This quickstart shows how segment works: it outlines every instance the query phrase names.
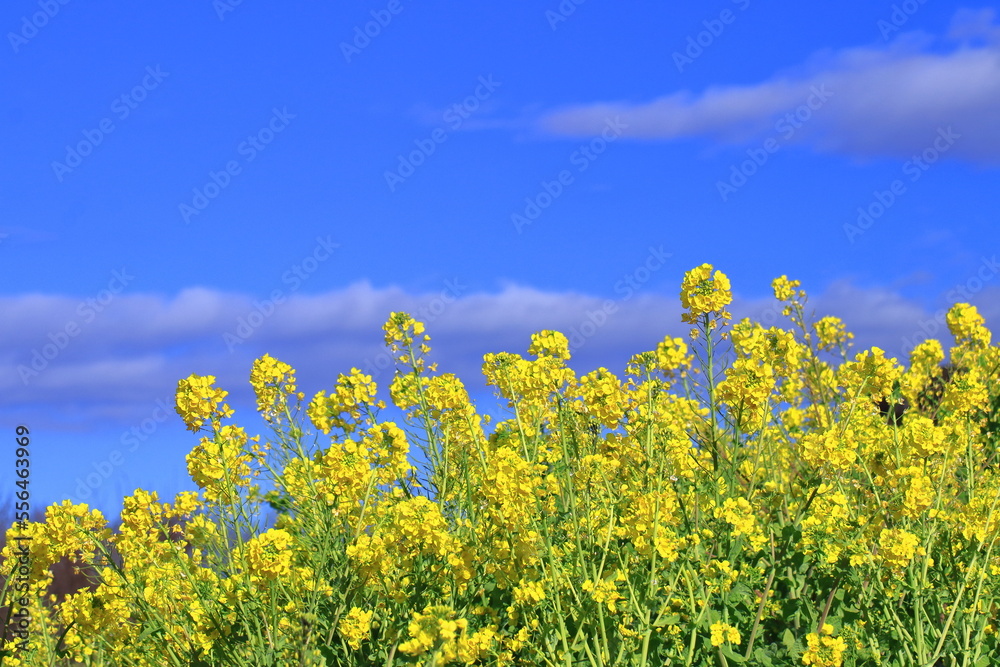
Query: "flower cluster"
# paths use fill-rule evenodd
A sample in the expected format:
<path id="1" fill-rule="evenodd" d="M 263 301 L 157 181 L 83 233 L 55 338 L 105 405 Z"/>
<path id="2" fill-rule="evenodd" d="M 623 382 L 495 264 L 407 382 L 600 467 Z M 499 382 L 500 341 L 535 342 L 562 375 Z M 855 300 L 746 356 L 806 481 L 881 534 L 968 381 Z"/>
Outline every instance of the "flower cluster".
<path id="1" fill-rule="evenodd" d="M 682 306 L 686 311 L 682 316 L 682 321 L 694 324 L 699 323 L 703 317 L 711 315 L 710 326 L 714 326 L 719 321 L 725 322 L 731 319 L 731 314 L 724 309 L 732 302 L 731 286 L 728 278 L 723 272 L 716 270 L 713 275 L 713 265 L 705 263 L 688 272 L 685 276 L 682 285 L 680 295 Z"/>
<path id="2" fill-rule="evenodd" d="M 335 388 L 328 396 L 325 391 L 317 392 L 306 411 L 316 429 L 328 434 L 332 429 L 337 428 L 349 434 L 354 432 L 362 418 L 362 410 L 370 406 L 384 409 L 385 403 L 375 398 L 377 388 L 371 376 L 363 374 L 359 369 L 353 367 L 348 375 L 340 374 Z"/>
<path id="3" fill-rule="evenodd" d="M 296 394 L 295 374 L 293 369 L 287 364 L 266 354 L 253 363 L 250 380 L 256 394 L 258 410 L 267 422 L 277 422 L 287 410 L 287 397 L 295 394 L 300 401 L 304 398 L 304 394 L 300 393 Z"/>
<path id="4" fill-rule="evenodd" d="M 808 649 L 803 655 L 802 660 L 803 664 L 818 667 L 838 667 L 842 665 L 843 656 L 847 649 L 846 643 L 842 637 L 833 637 L 834 629 L 832 625 L 827 623 L 823 625 L 820 633 L 811 633 L 807 634 Z"/>
<path id="5" fill-rule="evenodd" d="M 213 387 L 215 376 L 200 376 L 193 374 L 187 378 L 178 382 L 178 388 L 176 394 L 176 410 L 190 430 L 196 432 L 200 430 L 205 421 L 232 416 L 232 410 L 222 402 L 229 393 L 224 390 Z"/>
<path id="6" fill-rule="evenodd" d="M 876 347 L 847 358 L 851 332 L 834 316 L 807 322 L 802 285 L 782 275 L 771 286 L 791 326 L 745 320 L 729 326 L 730 283 L 724 274 L 703 263 L 682 278 L 683 322 L 696 326 L 692 342 L 671 336 L 631 357 L 621 376 L 603 366 L 580 375 L 566 365 L 571 351 L 566 335 L 548 329 L 530 336 L 526 357 L 506 351 L 483 356 L 482 374 L 512 414 L 494 423 L 479 414 L 462 379 L 423 363 L 429 350 L 423 324 L 404 313 L 390 313 L 383 332 L 398 365 L 387 394 L 404 415 L 398 422 L 379 420 L 379 386 L 355 367 L 314 396 L 303 413 L 294 368 L 266 354 L 254 362 L 250 375 L 259 411 L 271 432 L 265 441 L 226 421 L 233 414 L 213 376 L 192 375 L 178 383 L 176 408 L 188 429 L 200 435 L 185 459 L 197 492 L 181 492 L 169 503 L 141 489 L 124 499 L 120 525 L 114 531 L 100 512 L 68 501 L 48 508 L 44 520 L 13 524 L 0 551 L 0 608 L 21 607 L 37 622 L 29 639 L 0 646 L 3 665 L 345 665 L 565 665 L 762 664 L 831 667 L 874 664 L 986 664 L 1000 649 L 995 620 L 1000 604 L 1000 475 L 997 471 L 1000 420 L 999 353 L 981 315 L 966 303 L 949 310 L 950 352 L 936 339 L 918 344 L 905 367 Z M 87 571 L 94 585 L 63 595 L 50 594 L 60 561 Z M 270 526 L 261 520 L 262 499 L 279 512 Z M 273 487 L 263 497 L 257 481 Z"/>

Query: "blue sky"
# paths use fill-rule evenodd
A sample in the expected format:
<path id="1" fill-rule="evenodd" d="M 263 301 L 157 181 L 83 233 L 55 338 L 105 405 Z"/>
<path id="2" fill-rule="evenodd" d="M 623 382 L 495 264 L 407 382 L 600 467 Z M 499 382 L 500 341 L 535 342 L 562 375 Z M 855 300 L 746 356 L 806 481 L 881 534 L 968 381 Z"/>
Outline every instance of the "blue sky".
<path id="1" fill-rule="evenodd" d="M 255 430 L 248 374 L 253 360 L 266 352 L 297 367 L 302 389 L 313 394 L 356 365 L 388 384 L 381 328 L 390 311 L 405 310 L 425 320 L 440 372 L 457 372 L 485 412 L 504 414 L 483 384 L 480 368 L 484 352 L 525 352 L 532 332 L 554 328 L 576 338 L 571 366 L 582 374 L 602 365 L 620 374 L 627 359 L 670 335 L 684 335 L 677 294 L 684 271 L 707 261 L 731 276 L 735 316 L 774 317 L 770 280 L 782 274 L 801 280 L 818 315 L 842 316 L 862 350 L 875 344 L 901 358 L 915 343 L 944 329 L 942 309 L 959 300 L 976 304 L 994 329 L 1000 320 L 998 235 L 1000 138 L 1000 21 L 994 5 L 927 2 L 762 3 L 744 0 L 684 4 L 533 1 L 491 6 L 405 0 L 321 4 L 203 1 L 176 6 L 103 6 L 71 0 L 15 0 L 0 9 L 0 82 L 0 425 L 11 437 L 18 423 L 32 428 L 32 487 L 37 508 L 69 496 L 117 513 L 122 496 L 139 487 L 169 495 L 192 488 L 183 457 L 198 441 L 171 411 L 175 384 L 190 374 L 214 375 L 231 394 L 237 422 Z M 13 491 L 11 452 L 0 478 Z"/>

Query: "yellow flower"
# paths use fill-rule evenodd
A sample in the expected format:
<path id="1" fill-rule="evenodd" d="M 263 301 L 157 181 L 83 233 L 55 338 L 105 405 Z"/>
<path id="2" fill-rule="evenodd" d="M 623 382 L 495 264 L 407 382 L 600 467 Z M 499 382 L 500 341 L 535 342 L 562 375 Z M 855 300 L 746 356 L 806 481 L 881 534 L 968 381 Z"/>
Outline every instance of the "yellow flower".
<path id="1" fill-rule="evenodd" d="M 357 607 L 353 607 L 344 618 L 342 618 L 338 626 L 338 630 L 354 650 L 358 650 L 362 641 L 369 636 L 373 611 L 369 610 L 365 611 Z"/>
<path id="2" fill-rule="evenodd" d="M 669 378 L 679 373 L 683 376 L 683 371 L 691 366 L 692 359 L 688 352 L 687 346 L 682 338 L 672 338 L 668 336 L 659 343 L 656 350 L 657 368 Z"/>
<path id="3" fill-rule="evenodd" d="M 842 492 L 834 491 L 832 486 L 824 483 L 817 488 L 807 515 L 802 522 L 802 551 L 808 555 L 818 551 L 824 552 L 826 564 L 834 564 L 840 559 L 845 547 L 850 545 L 851 520 L 848 497 Z"/>
<path id="4" fill-rule="evenodd" d="M 543 330 L 531 336 L 531 344 L 528 349 L 529 354 L 535 355 L 539 357 L 545 356 L 563 360 L 569 360 L 570 354 L 568 340 L 565 335 L 557 331 Z"/>
<path id="5" fill-rule="evenodd" d="M 335 427 L 349 434 L 354 432 L 362 418 L 362 408 L 369 406 L 384 408 L 386 404 L 375 399 L 377 388 L 370 375 L 366 375 L 356 368 L 351 368 L 349 375 L 339 374 L 335 389 L 327 396 L 325 391 L 318 392 L 311 402 L 306 413 L 316 428 L 328 434 Z"/>
<path id="6" fill-rule="evenodd" d="M 400 651 L 412 656 L 418 656 L 433 650 L 440 650 L 443 664 L 456 659 L 463 648 L 468 651 L 467 643 L 464 634 L 469 622 L 463 618 L 455 618 L 456 612 L 448 606 L 437 605 L 425 607 L 423 613 L 413 612 L 412 619 L 407 629 L 411 638 L 398 646 Z"/>
<path id="7" fill-rule="evenodd" d="M 619 594 L 615 580 L 624 580 L 623 574 L 619 571 L 616 577 L 602 580 L 596 583 L 589 579 L 584 582 L 582 586 L 583 591 L 591 594 L 591 597 L 599 604 L 605 604 L 609 612 L 614 613 L 618 612 L 617 602 L 624 598 Z"/>
<path id="8" fill-rule="evenodd" d="M 907 516 L 914 519 L 918 518 L 921 513 L 933 504 L 935 496 L 935 489 L 933 481 L 923 473 L 922 467 L 916 466 L 907 466 L 896 470 L 891 482 L 891 486 L 901 486 L 906 489 L 903 504 L 903 513 Z"/>
<path id="9" fill-rule="evenodd" d="M 882 529 L 879 538 L 879 553 L 882 560 L 893 569 L 898 571 L 908 566 L 918 552 L 919 540 L 917 536 L 903 529 Z"/>
<path id="10" fill-rule="evenodd" d="M 602 367 L 580 378 L 579 385 L 579 391 L 585 402 L 587 412 L 594 415 L 603 425 L 609 428 L 614 428 L 625 417 L 625 413 L 628 407 L 628 397 L 620 382 L 615 375 Z"/>
<path id="11" fill-rule="evenodd" d="M 716 622 L 710 625 L 712 646 L 719 646 L 726 642 L 738 645 L 741 643 L 741 638 L 737 628 L 727 623 L 720 622 Z"/>
<path id="12" fill-rule="evenodd" d="M 886 358 L 882 349 L 877 347 L 873 347 L 868 351 L 857 354 L 855 361 L 842 364 L 839 372 L 841 384 L 846 389 L 849 399 L 856 395 L 872 397 L 876 401 L 889 398 L 893 390 L 893 383 L 901 377 L 903 371 L 897 364 L 895 358 Z"/>
<path id="13" fill-rule="evenodd" d="M 424 324 L 416 320 L 404 312 L 392 312 L 383 328 L 385 335 L 385 343 L 392 352 L 407 352 L 400 360 L 415 370 L 423 370 L 424 362 L 420 353 L 425 354 L 431 349 L 425 343 L 430 340 L 429 336 L 423 334 L 422 341 L 417 350 L 412 349 L 417 336 L 421 336 L 425 331 Z"/>
<path id="14" fill-rule="evenodd" d="M 528 581 L 521 579 L 517 587 L 513 592 L 515 602 L 531 605 L 538 603 L 546 598 L 544 586 L 544 582 L 540 581 Z"/>
<path id="15" fill-rule="evenodd" d="M 910 361 L 911 367 L 918 367 L 926 372 L 935 368 L 944 360 L 945 356 L 941 343 L 935 339 L 930 339 L 922 342 L 913 349 L 910 355 Z"/>
<path id="16" fill-rule="evenodd" d="M 753 512 L 753 508 L 745 498 L 727 498 L 721 507 L 716 507 L 713 514 L 717 518 L 722 518 L 733 527 L 732 535 L 736 537 L 745 535 L 752 551 L 756 552 L 762 548 L 767 540 Z"/>
<path id="17" fill-rule="evenodd" d="M 855 431 L 850 428 L 842 430 L 838 425 L 828 430 L 811 430 L 802 436 L 799 445 L 803 459 L 812 466 L 822 469 L 827 468 L 841 472 L 849 470 L 856 461 L 858 441 Z"/>
<path id="18" fill-rule="evenodd" d="M 940 403 L 940 408 L 947 412 L 953 412 L 960 415 L 973 414 L 976 410 L 988 407 L 990 397 L 986 384 L 989 380 L 983 376 L 982 371 L 978 368 L 972 368 L 967 373 L 957 374 L 946 387 Z"/>
<path id="19" fill-rule="evenodd" d="M 825 623 L 821 630 L 821 634 L 811 633 L 807 634 L 807 643 L 808 647 L 802 657 L 803 664 L 818 667 L 841 667 L 844 653 L 847 647 L 845 640 L 841 637 L 832 637 L 834 629 L 831 624 Z"/>
<path id="20" fill-rule="evenodd" d="M 682 305 L 687 312 L 682 315 L 682 321 L 693 324 L 697 324 L 702 316 L 715 313 L 720 320 L 727 320 L 732 317 L 724 308 L 732 302 L 732 297 L 729 279 L 722 271 L 716 271 L 712 275 L 713 265 L 705 263 L 687 272 L 684 277 L 680 294 Z"/>
<path id="21" fill-rule="evenodd" d="M 775 387 L 774 370 L 770 364 L 760 364 L 754 359 L 737 359 L 726 371 L 726 378 L 718 385 L 718 398 L 727 405 L 738 421 L 740 429 L 748 432 L 762 428 L 768 412 L 768 400 Z"/>
<path id="22" fill-rule="evenodd" d="M 901 441 L 906 451 L 918 458 L 925 458 L 943 452 L 945 447 L 944 429 L 935 425 L 932 419 L 918 414 L 907 416 L 901 435 Z"/>
<path id="23" fill-rule="evenodd" d="M 212 386 L 215 381 L 215 376 L 200 376 L 193 374 L 187 378 L 179 381 L 175 401 L 175 408 L 186 424 L 188 429 L 194 432 L 198 431 L 206 420 L 231 416 L 233 411 L 225 404 L 220 405 L 228 394 L 226 391 Z"/>
<path id="24" fill-rule="evenodd" d="M 796 289 L 802 284 L 797 280 L 789 280 L 785 274 L 780 277 L 775 279 L 772 283 L 772 287 L 776 299 L 780 301 L 791 301 L 796 295 Z"/>
<path id="25" fill-rule="evenodd" d="M 839 318 L 832 316 L 828 316 L 822 318 L 813 325 L 818 338 L 818 346 L 820 350 L 830 351 L 838 349 L 842 346 L 846 346 L 850 339 L 854 338 L 854 334 L 847 331 L 845 325 Z"/>
<path id="26" fill-rule="evenodd" d="M 712 560 L 701 567 L 701 574 L 710 592 L 718 592 L 723 593 L 729 591 L 740 576 L 739 570 L 734 570 L 728 560 Z M 704 538 L 709 539 L 713 536 L 706 528 Z"/>
<path id="27" fill-rule="evenodd" d="M 254 389 L 257 400 L 258 410 L 266 421 L 280 423 L 280 419 L 286 408 L 288 396 L 296 395 L 295 372 L 290 365 L 279 361 L 266 354 L 254 362 L 251 372 L 250 382 Z M 297 394 L 300 401 L 305 395 Z"/>
<path id="28" fill-rule="evenodd" d="M 965 303 L 960 303 L 954 305 L 948 312 L 946 316 L 947 325 L 957 343 L 970 342 L 984 346 L 989 346 L 991 339 L 991 332 L 984 326 L 985 320 L 978 312 L 975 306 Z"/>
<path id="29" fill-rule="evenodd" d="M 292 552 L 290 548 L 294 538 L 287 532 L 280 529 L 270 529 L 256 537 L 246 544 L 247 560 L 251 572 L 265 579 L 275 579 L 289 574 L 291 570 Z"/>
<path id="30" fill-rule="evenodd" d="M 206 498 L 210 500 L 221 500 L 224 504 L 236 501 L 232 494 L 235 488 L 249 488 L 252 471 L 249 465 L 255 457 L 244 449 L 249 439 L 241 427 L 232 425 L 224 425 L 214 438 L 203 437 L 200 442 L 186 457 L 188 471 L 192 479 L 200 488 L 204 489 Z"/>

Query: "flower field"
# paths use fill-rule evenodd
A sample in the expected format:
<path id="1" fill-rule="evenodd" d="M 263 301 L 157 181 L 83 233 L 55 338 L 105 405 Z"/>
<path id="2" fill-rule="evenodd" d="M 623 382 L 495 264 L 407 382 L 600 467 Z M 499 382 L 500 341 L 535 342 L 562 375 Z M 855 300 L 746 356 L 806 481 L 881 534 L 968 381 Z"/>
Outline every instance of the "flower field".
<path id="1" fill-rule="evenodd" d="M 187 469 L 201 493 L 181 493 L 169 503 L 141 490 L 125 499 L 120 528 L 113 532 L 99 511 L 66 502 L 48 508 L 44 521 L 10 526 L 2 554 L 0 608 L 14 609 L 27 592 L 30 631 L 19 637 L 9 616 L 1 665 L 319 665 L 351 667 L 393 665 L 569 665 L 976 666 L 1000 664 L 997 620 L 1000 598 L 997 449 L 1000 436 L 999 352 L 975 307 L 956 303 L 946 317 L 954 343 L 948 357 L 936 339 L 919 344 L 904 366 L 878 348 L 851 354 L 851 335 L 836 317 L 811 318 L 800 283 L 781 277 L 771 284 L 787 319 L 786 329 L 732 320 L 727 276 L 706 263 L 686 273 L 679 292 L 691 338 L 666 338 L 654 349 L 634 355 L 620 375 L 602 367 L 579 378 L 565 363 L 571 355 L 565 335 L 549 329 L 532 335 L 526 357 L 504 352 L 484 356 L 482 370 L 489 384 L 508 402 L 509 419 L 495 423 L 478 413 L 459 377 L 436 373 L 423 325 L 404 313 L 392 313 L 384 326 L 386 343 L 397 361 L 390 399 L 406 416 L 403 425 L 380 420 L 375 383 L 356 369 L 310 399 L 297 390 L 294 369 L 267 355 L 254 362 L 249 377 L 271 434 L 253 437 L 240 427 L 213 377 L 192 375 L 177 384 L 176 411 L 199 440 L 187 457 Z M 65 596 L 49 595 L 53 565 L 67 557 L 97 573 L 92 586 Z M 279 512 L 273 528 L 260 528 L 265 506 Z M 411 451 L 420 448 L 428 462 L 425 470 L 411 465 Z"/>

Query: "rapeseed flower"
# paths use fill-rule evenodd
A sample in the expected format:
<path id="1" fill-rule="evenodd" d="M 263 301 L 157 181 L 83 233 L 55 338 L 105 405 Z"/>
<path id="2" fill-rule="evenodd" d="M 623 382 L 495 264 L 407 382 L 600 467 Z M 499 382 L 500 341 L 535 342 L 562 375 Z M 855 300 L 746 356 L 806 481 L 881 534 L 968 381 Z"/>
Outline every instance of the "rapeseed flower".
<path id="1" fill-rule="evenodd" d="M 188 472 L 192 479 L 204 492 L 207 500 L 225 503 L 236 502 L 235 491 L 240 488 L 252 488 L 250 479 L 254 472 L 249 465 L 258 458 L 246 448 L 250 439 L 241 427 L 233 425 L 223 425 L 214 438 L 202 437 L 200 443 L 186 456 Z"/>
<path id="2" fill-rule="evenodd" d="M 712 646 L 719 646 L 727 642 L 733 644 L 739 645 L 741 642 L 741 637 L 737 628 L 727 623 L 721 622 L 716 622 L 711 624 L 710 629 L 711 635 L 710 639 Z"/>
<path id="3" fill-rule="evenodd" d="M 685 372 L 692 365 L 692 357 L 688 352 L 687 346 L 682 338 L 668 336 L 659 343 L 655 351 L 657 367 L 667 377 L 683 376 Z"/>
<path id="4" fill-rule="evenodd" d="M 946 315 L 946 320 L 949 330 L 955 339 L 956 343 L 970 343 L 981 346 L 989 346 L 991 339 L 991 333 L 985 326 L 985 320 L 976 307 L 966 303 L 959 303 L 951 307 Z"/>
<path id="5" fill-rule="evenodd" d="M 349 434 L 354 432 L 362 418 L 362 409 L 369 406 L 381 408 L 385 407 L 384 402 L 375 399 L 377 388 L 370 375 L 363 374 L 359 369 L 353 367 L 348 375 L 340 374 L 335 388 L 328 396 L 324 390 L 317 393 L 307 409 L 307 414 L 315 427 L 326 434 L 334 428 L 338 428 Z"/>
<path id="6" fill-rule="evenodd" d="M 893 383 L 900 379 L 903 370 L 897 365 L 895 358 L 885 358 L 883 349 L 873 346 L 870 351 L 862 352 L 857 355 L 855 361 L 846 363 L 840 368 L 839 379 L 849 398 L 858 395 L 870 397 L 877 401 L 889 398 L 893 391 Z"/>
<path id="7" fill-rule="evenodd" d="M 252 573 L 264 579 L 272 580 L 288 575 L 291 571 L 293 554 L 292 550 L 293 538 L 288 532 L 280 529 L 270 529 L 253 538 L 246 546 L 246 560 Z"/>
<path id="8" fill-rule="evenodd" d="M 897 572 L 907 567 L 916 555 L 922 550 L 919 546 L 919 537 L 903 529 L 892 528 L 894 529 L 881 529 L 878 542 L 880 560 Z"/>
<path id="9" fill-rule="evenodd" d="M 808 633 L 807 638 L 808 647 L 802 657 L 803 664 L 818 667 L 840 667 L 843 663 L 843 656 L 847 649 L 847 645 L 842 637 L 833 637 L 834 629 L 831 624 L 825 623 L 819 633 Z"/>
<path id="10" fill-rule="evenodd" d="M 222 418 L 232 416 L 232 411 L 227 404 L 222 402 L 228 394 L 226 391 L 212 386 L 215 381 L 215 376 L 200 376 L 193 374 L 187 378 L 178 382 L 175 407 L 177 412 L 191 431 L 197 432 L 207 420 Z"/>
<path id="11" fill-rule="evenodd" d="M 548 329 L 532 335 L 527 358 L 508 353 L 486 354 L 482 372 L 514 412 L 488 434 L 463 382 L 453 374 L 425 375 L 423 358 L 429 351 L 423 325 L 405 313 L 392 313 L 383 330 L 400 367 L 389 389 L 395 403 L 405 410 L 405 423 L 376 422 L 376 383 L 355 368 L 313 399 L 302 416 L 293 368 L 265 354 L 250 373 L 259 413 L 274 426 L 276 467 L 267 466 L 256 439 L 222 420 L 232 414 L 212 376 L 191 376 L 178 384 L 177 409 L 189 429 L 208 431 L 187 457 L 188 471 L 202 491 L 179 494 L 170 505 L 142 489 L 124 499 L 120 528 L 113 533 L 99 512 L 68 502 L 48 508 L 44 522 L 26 521 L 8 530 L 1 575 L 22 589 L 0 589 L 0 608 L 23 594 L 37 623 L 23 655 L 2 655 L 3 665 L 60 664 L 65 661 L 158 667 L 163 664 L 384 664 L 395 659 L 416 664 L 564 664 L 645 656 L 646 664 L 707 664 L 747 640 L 746 656 L 788 647 L 807 665 L 873 664 L 916 647 L 912 618 L 918 596 L 926 619 L 923 647 L 960 662 L 970 644 L 990 655 L 1000 649 L 992 620 L 1000 602 L 1000 556 L 990 546 L 1000 534 L 996 368 L 1000 355 L 975 308 L 959 303 L 948 314 L 954 339 L 949 366 L 938 340 L 917 345 L 905 370 L 876 347 L 844 361 L 820 361 L 818 353 L 845 349 L 851 336 L 835 317 L 808 324 L 799 282 L 783 276 L 771 284 L 795 327 L 789 330 L 742 320 L 720 337 L 711 330 L 729 318 L 730 287 L 725 275 L 704 264 L 684 276 L 685 318 L 702 330 L 705 354 L 692 355 L 680 338 L 665 337 L 655 350 L 633 355 L 620 377 L 604 367 L 576 377 L 566 336 Z M 45 595 L 61 558 L 79 566 L 92 559 L 96 586 L 58 597 Z M 262 531 L 254 522 L 261 497 L 249 482 L 269 472 L 282 510 L 274 526 Z M 908 402 L 905 422 L 891 424 L 879 410 L 879 399 Z M 410 441 L 426 435 L 429 463 L 425 472 L 410 465 Z M 802 639 L 785 629 L 792 614 L 807 623 L 830 619 Z M 733 357 L 721 354 L 716 338 L 732 342 Z M 832 625 L 850 619 L 837 637 Z"/>
<path id="12" fill-rule="evenodd" d="M 789 280 L 786 275 L 783 275 L 772 282 L 772 288 L 776 299 L 785 302 L 790 301 L 797 297 L 801 298 L 805 294 L 795 290 L 800 287 L 801 282 L 797 280 Z"/>
<path id="13" fill-rule="evenodd" d="M 339 621 L 338 630 L 341 635 L 354 650 L 359 650 L 362 641 L 368 638 L 371 628 L 371 623 L 374 611 L 368 610 L 363 610 L 358 607 L 354 607 Z"/>
<path id="14" fill-rule="evenodd" d="M 609 613 L 617 613 L 619 610 L 619 602 L 625 599 L 618 591 L 617 582 L 626 581 L 625 574 L 618 569 L 612 576 L 596 582 L 590 579 L 585 580 L 581 587 L 584 592 L 589 593 L 593 600 L 599 604 L 606 606 Z"/>
<path id="15" fill-rule="evenodd" d="M 854 334 L 846 330 L 846 327 L 842 320 L 834 316 L 826 316 L 817 321 L 814 325 L 814 329 L 817 337 L 817 346 L 822 350 L 829 351 L 845 349 L 850 340 L 854 338 Z"/>
<path id="16" fill-rule="evenodd" d="M 549 357 L 565 361 L 570 358 L 569 342 L 565 335 L 558 331 L 546 330 L 531 335 L 531 344 L 528 349 L 528 353 L 540 357 Z"/>
<path id="17" fill-rule="evenodd" d="M 716 270 L 713 275 L 713 265 L 705 263 L 687 272 L 684 277 L 680 294 L 682 305 L 686 312 L 682 314 L 682 321 L 696 325 L 705 315 L 715 315 L 709 326 L 713 326 L 716 320 L 728 321 L 732 316 L 724 308 L 732 302 L 731 286 L 728 278 L 723 272 Z"/>
<path id="18" fill-rule="evenodd" d="M 295 372 L 289 365 L 266 354 L 254 362 L 251 371 L 250 382 L 255 392 L 258 410 L 264 419 L 270 423 L 280 423 L 281 417 L 287 409 L 287 398 L 294 395 L 301 401 L 304 397 L 304 393 L 296 393 Z"/>

